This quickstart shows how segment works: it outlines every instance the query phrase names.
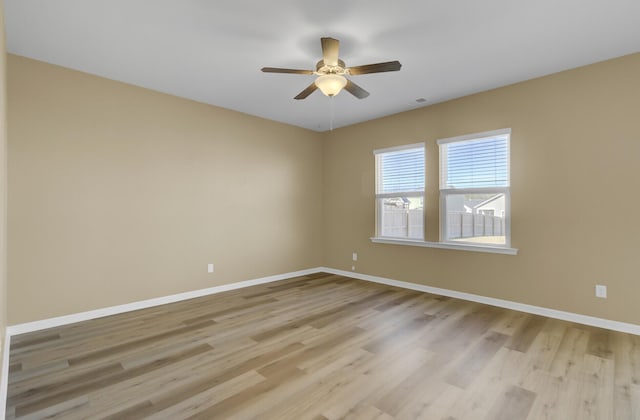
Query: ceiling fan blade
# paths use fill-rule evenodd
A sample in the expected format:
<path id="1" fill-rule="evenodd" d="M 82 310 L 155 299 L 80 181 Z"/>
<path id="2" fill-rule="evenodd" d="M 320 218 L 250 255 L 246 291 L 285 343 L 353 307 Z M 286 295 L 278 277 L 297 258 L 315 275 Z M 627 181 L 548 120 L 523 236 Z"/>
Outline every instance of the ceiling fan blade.
<path id="1" fill-rule="evenodd" d="M 268 67 L 264 67 L 260 70 L 263 72 L 270 73 L 279 73 L 298 74 L 302 74 L 309 75 L 313 74 L 313 70 L 302 70 L 296 69 L 278 68 Z"/>
<path id="2" fill-rule="evenodd" d="M 344 89 L 359 99 L 363 99 L 369 96 L 369 92 L 368 92 L 350 80 L 347 80 L 347 84 L 345 85 Z"/>
<path id="3" fill-rule="evenodd" d="M 314 81 L 314 83 L 312 83 L 295 97 L 294 98 L 294 99 L 299 100 L 307 98 L 310 94 L 314 92 L 317 88 Z"/>
<path id="4" fill-rule="evenodd" d="M 324 64 L 328 66 L 338 66 L 339 48 L 339 41 L 335 39 L 327 37 L 323 37 L 321 40 Z"/>
<path id="5" fill-rule="evenodd" d="M 364 74 L 384 72 L 397 71 L 401 69 L 401 63 L 398 61 L 391 61 L 389 62 L 377 63 L 352 67 L 348 68 L 348 73 L 352 75 L 359 75 Z"/>

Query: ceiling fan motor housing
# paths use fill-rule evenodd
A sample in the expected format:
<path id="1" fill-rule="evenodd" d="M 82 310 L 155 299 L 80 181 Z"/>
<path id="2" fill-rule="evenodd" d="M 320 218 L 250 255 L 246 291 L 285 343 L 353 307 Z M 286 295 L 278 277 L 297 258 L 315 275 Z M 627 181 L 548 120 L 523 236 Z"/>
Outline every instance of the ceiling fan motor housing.
<path id="1" fill-rule="evenodd" d="M 315 74 L 320 75 L 332 74 L 343 75 L 347 74 L 346 66 L 343 60 L 338 59 L 338 66 L 330 66 L 325 64 L 324 60 L 320 60 L 316 65 L 316 69 Z"/>

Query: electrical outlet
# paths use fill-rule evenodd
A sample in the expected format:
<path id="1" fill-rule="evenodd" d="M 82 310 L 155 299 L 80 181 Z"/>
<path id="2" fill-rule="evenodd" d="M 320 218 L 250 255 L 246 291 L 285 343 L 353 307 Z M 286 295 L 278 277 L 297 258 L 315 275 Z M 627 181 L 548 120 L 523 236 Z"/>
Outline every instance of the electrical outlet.
<path id="1" fill-rule="evenodd" d="M 351 268 L 352 271 L 355 271 L 356 268 L 354 264 Z"/>
<path id="2" fill-rule="evenodd" d="M 595 296 L 601 298 L 607 298 L 607 286 L 605 285 L 596 285 L 595 288 Z"/>
<path id="3" fill-rule="evenodd" d="M 209 263 L 208 266 L 208 273 L 213 273 L 214 271 L 214 265 L 213 263 Z"/>
<path id="4" fill-rule="evenodd" d="M 358 254 L 355 252 L 353 252 L 352 255 L 352 259 L 353 261 L 357 261 L 358 259 Z"/>

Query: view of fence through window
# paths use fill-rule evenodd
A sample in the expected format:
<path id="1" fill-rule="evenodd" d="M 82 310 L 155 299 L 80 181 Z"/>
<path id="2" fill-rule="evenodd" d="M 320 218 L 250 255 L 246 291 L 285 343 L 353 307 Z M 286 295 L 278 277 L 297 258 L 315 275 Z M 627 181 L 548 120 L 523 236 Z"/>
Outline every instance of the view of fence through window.
<path id="1" fill-rule="evenodd" d="M 424 238 L 423 214 L 425 175 L 425 156 L 424 145 L 412 145 L 398 149 L 376 151 L 376 193 L 378 225 L 378 235 L 386 237 L 420 239 Z"/>
<path id="2" fill-rule="evenodd" d="M 423 238 L 423 222 L 424 218 L 423 213 L 423 197 L 392 197 L 383 199 L 382 220 L 382 236 L 418 239 Z"/>
<path id="3" fill-rule="evenodd" d="M 446 217 L 448 240 L 470 242 L 482 244 L 505 244 L 505 194 L 457 194 L 447 196 L 447 212 Z M 423 199 L 411 197 L 392 197 L 383 200 L 383 236 L 413 238 L 421 238 L 423 234 Z"/>
<path id="4" fill-rule="evenodd" d="M 446 208 L 447 240 L 470 242 L 486 244 L 505 244 L 505 227 L 506 204 L 505 195 L 501 193 L 496 194 L 490 193 L 488 194 L 447 194 L 446 199 Z"/>

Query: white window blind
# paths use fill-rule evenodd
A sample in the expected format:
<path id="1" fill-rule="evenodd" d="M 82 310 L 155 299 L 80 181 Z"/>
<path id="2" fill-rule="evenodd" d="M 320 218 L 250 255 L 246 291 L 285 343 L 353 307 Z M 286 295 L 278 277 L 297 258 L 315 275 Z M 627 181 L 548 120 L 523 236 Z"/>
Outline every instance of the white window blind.
<path id="1" fill-rule="evenodd" d="M 510 171 L 509 164 L 509 132 L 478 139 L 451 141 L 442 140 L 438 142 L 440 149 L 440 189 L 460 189 L 509 187 L 510 183 L 509 175 Z"/>
<path id="2" fill-rule="evenodd" d="M 474 134 L 438 140 L 440 155 L 440 202 L 441 242 L 467 243 L 479 246 L 493 246 L 510 247 L 510 153 L 509 149 L 511 129 L 503 129 L 494 131 Z"/>
<path id="3" fill-rule="evenodd" d="M 376 236 L 380 237 L 413 239 L 422 240 L 424 236 L 424 212 L 425 166 L 425 149 L 424 144 L 414 144 L 399 147 L 374 151 L 375 156 L 376 178 Z"/>
<path id="4" fill-rule="evenodd" d="M 393 194 L 403 192 L 420 192 L 424 191 L 425 180 L 425 167 L 424 146 L 422 146 L 386 152 L 384 150 L 375 152 L 376 156 L 376 194 Z"/>

